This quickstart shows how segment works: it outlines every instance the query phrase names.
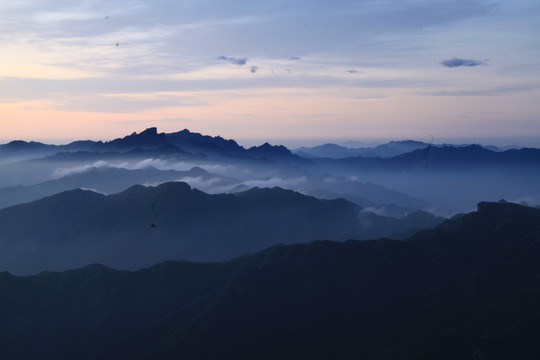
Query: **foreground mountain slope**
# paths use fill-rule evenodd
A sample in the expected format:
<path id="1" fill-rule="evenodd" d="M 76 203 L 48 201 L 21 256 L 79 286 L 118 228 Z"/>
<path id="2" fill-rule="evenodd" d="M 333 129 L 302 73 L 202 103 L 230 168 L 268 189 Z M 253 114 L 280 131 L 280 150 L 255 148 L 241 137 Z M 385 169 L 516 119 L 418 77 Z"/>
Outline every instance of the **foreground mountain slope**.
<path id="1" fill-rule="evenodd" d="M 540 354 L 540 346 L 536 341 L 540 328 L 540 312 L 537 307 L 540 291 L 540 210 L 506 203 L 482 203 L 477 211 L 446 222 L 433 231 L 423 231 L 405 242 L 388 240 L 336 243 L 326 241 L 277 247 L 224 263 L 204 264 L 168 262 L 135 272 L 121 272 L 98 265 L 61 273 L 46 272 L 36 276 L 16 277 L 6 273 L 0 273 L 0 314 L 4 325 L 0 329 L 0 355 L 6 359 L 123 359 L 213 359 L 218 358 L 259 359 L 434 359 L 536 359 Z"/>
<path id="2" fill-rule="evenodd" d="M 107 196 L 90 191 L 78 190 L 68 191 L 26 204 L 18 205 L 0 210 L 0 270 L 8 270 L 18 274 L 35 273 L 44 270 L 64 270 L 97 262 L 123 269 L 135 269 L 167 260 L 213 261 L 229 259 L 250 252 L 258 251 L 275 244 L 305 242 L 322 239 L 341 241 L 351 238 L 365 239 L 399 233 L 418 227 L 422 222 L 412 218 L 392 219 L 372 215 L 367 219 L 359 218 L 358 206 L 342 199 L 323 200 L 279 188 L 257 188 L 233 194 L 219 194 L 211 195 L 189 187 L 185 182 L 168 182 L 155 187 L 134 186 L 120 193 Z M 442 220 L 426 212 L 422 217 L 428 225 L 435 226 Z"/>

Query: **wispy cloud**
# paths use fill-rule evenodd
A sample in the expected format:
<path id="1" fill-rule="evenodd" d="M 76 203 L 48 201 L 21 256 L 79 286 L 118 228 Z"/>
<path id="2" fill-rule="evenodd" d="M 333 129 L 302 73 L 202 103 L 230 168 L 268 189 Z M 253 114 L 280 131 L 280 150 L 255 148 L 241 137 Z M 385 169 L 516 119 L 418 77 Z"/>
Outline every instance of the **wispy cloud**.
<path id="1" fill-rule="evenodd" d="M 473 67 L 482 65 L 486 65 L 486 63 L 487 62 L 470 59 L 457 58 L 454 58 L 450 59 L 444 60 L 440 63 L 445 67 L 451 68 L 464 66 L 467 67 Z"/>
<path id="2" fill-rule="evenodd" d="M 224 60 L 229 62 L 232 64 L 240 66 L 246 65 L 247 61 L 247 59 L 245 58 L 238 58 L 232 57 L 220 56 L 216 59 L 220 60 Z"/>
<path id="3" fill-rule="evenodd" d="M 69 168 L 59 168 L 54 170 L 52 174 L 53 178 L 60 178 L 66 176 L 83 173 L 88 171 L 93 168 L 108 167 L 110 165 L 106 162 L 101 160 L 91 164 L 87 164 L 73 167 Z"/>
<path id="4" fill-rule="evenodd" d="M 184 182 L 188 183 L 192 188 L 195 188 L 205 192 L 214 194 L 217 193 L 225 193 L 231 191 L 234 187 L 238 185 L 238 182 L 218 177 L 191 177 L 183 177 L 178 180 Z"/>
<path id="5" fill-rule="evenodd" d="M 284 188 L 295 188 L 295 187 L 305 183 L 308 180 L 303 176 L 301 177 L 284 179 L 279 177 L 273 177 L 264 179 L 260 179 L 250 180 L 243 182 L 244 185 L 252 187 L 262 187 L 260 188 L 269 187 L 274 187 L 276 186 Z"/>

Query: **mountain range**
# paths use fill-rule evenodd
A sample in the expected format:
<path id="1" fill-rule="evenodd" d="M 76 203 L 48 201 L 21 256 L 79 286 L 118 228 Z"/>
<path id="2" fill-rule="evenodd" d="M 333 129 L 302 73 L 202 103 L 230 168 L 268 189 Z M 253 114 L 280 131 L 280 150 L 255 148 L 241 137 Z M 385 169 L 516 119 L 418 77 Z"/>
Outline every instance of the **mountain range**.
<path id="1" fill-rule="evenodd" d="M 478 169 L 503 168 L 505 167 L 514 168 L 528 167 L 532 166 L 536 167 L 540 166 L 540 150 L 527 148 L 509 150 L 502 152 L 496 152 L 477 145 L 469 145 L 467 146 L 458 146 L 428 147 L 386 158 L 379 158 L 353 157 L 335 160 L 331 159 L 321 159 L 316 162 L 323 164 L 330 164 L 335 167 L 344 166 L 342 167 L 354 166 L 355 169 L 398 172 L 417 170 L 426 171 L 435 170 Z"/>
<path id="2" fill-rule="evenodd" d="M 194 167 L 187 171 L 161 170 L 152 167 L 137 169 L 129 169 L 105 166 L 91 166 L 79 168 L 65 168 L 59 171 L 63 175 L 59 178 L 32 185 L 0 188 L 0 209 L 13 205 L 33 201 L 62 192 L 79 188 L 86 189 L 105 194 L 111 194 L 120 192 L 136 184 L 158 184 L 170 181 L 187 180 L 197 184 L 200 188 L 205 181 L 214 189 L 218 188 L 231 189 L 239 184 L 239 180 L 211 174 L 200 168 Z"/>
<path id="3" fill-rule="evenodd" d="M 18 140 L 0 146 L 0 272 L 0 359 L 306 359 L 539 359 L 540 310 L 540 207 L 540 149 L 506 149 L 475 145 L 430 144 L 413 141 L 395 141 L 375 147 L 351 149 L 332 144 L 294 150 L 268 143 L 244 149 L 236 141 L 189 132 L 159 133 L 155 127 L 110 141 L 83 140 L 60 146 Z"/>
<path id="4" fill-rule="evenodd" d="M 267 143 L 247 149 L 239 145 L 233 140 L 227 140 L 219 136 L 214 137 L 191 132 L 187 129 L 173 133 L 158 133 L 154 126 L 139 133 L 135 132 L 127 136 L 109 141 L 75 141 L 66 145 L 49 145 L 36 142 L 28 142 L 17 140 L 0 146 L 0 154 L 7 157 L 17 155 L 23 156 L 34 155 L 49 155 L 64 152 L 76 152 L 80 151 L 91 152 L 125 152 L 135 150 L 148 150 L 162 148 L 177 148 L 185 154 L 203 154 L 211 156 L 245 156 L 259 158 L 277 159 L 287 161 L 302 161 L 302 159 L 283 146 L 273 146 Z"/>
<path id="5" fill-rule="evenodd" d="M 435 147 L 461 147 L 470 145 L 435 144 L 411 140 L 402 140 L 400 141 L 391 141 L 387 143 L 371 147 L 359 147 L 353 148 L 335 144 L 329 143 L 313 147 L 302 147 L 292 150 L 293 153 L 308 158 L 323 158 L 340 159 L 354 157 L 362 157 L 373 158 L 377 157 L 384 158 L 389 158 L 417 150 Z M 486 145 L 482 148 L 495 152 L 500 152 L 515 149 L 520 149 L 521 147 L 514 145 L 499 147 L 491 145 Z"/>
<path id="6" fill-rule="evenodd" d="M 324 200 L 279 188 L 256 188 L 231 194 L 208 194 L 192 188 L 184 182 L 168 182 L 155 187 L 133 186 L 122 192 L 106 196 L 92 191 L 79 189 L 61 193 L 28 203 L 17 205 L 0 210 L 0 270 L 7 270 L 19 274 L 30 274 L 45 270 L 64 270 L 97 262 L 120 269 L 135 269 L 167 260 L 216 261 L 260 250 L 279 243 L 283 244 L 321 240 L 343 241 L 351 238 L 366 239 L 387 236 L 401 238 L 415 230 L 432 227 L 444 220 L 427 212 L 417 211 L 399 219 L 385 217 L 361 210 L 358 206 L 343 199 Z"/>
<path id="7" fill-rule="evenodd" d="M 327 241 L 275 246 L 261 252 L 218 263 L 165 262 L 134 272 L 113 270 L 98 264 L 60 273 L 50 272 L 22 277 L 0 272 L 0 356 L 4 359 L 179 359 L 299 359 L 476 359 L 537 359 L 540 355 L 539 335 L 540 313 L 537 307 L 540 291 L 540 210 L 505 202 L 478 204 L 478 210 L 446 221 L 432 230 L 423 231 L 403 241 L 385 239 L 339 243 Z"/>
<path id="8" fill-rule="evenodd" d="M 331 144 L 318 147 L 316 156 L 302 157 L 283 146 L 267 144 L 246 149 L 233 140 L 199 134 L 186 130 L 170 133 L 159 133 L 155 127 L 110 141 L 76 141 L 66 145 L 50 145 L 33 142 L 15 141 L 0 146 L 0 194 L 7 194 L 0 202 L 2 207 L 39 199 L 52 194 L 52 189 L 58 192 L 80 187 L 94 189 L 108 194 L 123 190 L 144 180 L 149 185 L 181 178 L 168 178 L 167 171 L 188 171 L 193 168 L 201 168 L 208 172 L 200 181 L 186 180 L 192 186 L 209 193 L 232 192 L 256 187 L 270 187 L 277 186 L 328 199 L 341 197 L 381 215 L 401 217 L 417 210 L 429 211 L 447 217 L 474 209 L 476 203 L 482 201 L 496 201 L 502 198 L 517 202 L 540 204 L 540 192 L 536 181 L 540 176 L 540 149 L 525 148 L 505 150 L 488 146 L 431 144 L 411 140 L 395 141 L 365 150 L 376 153 L 350 157 L 332 154 L 337 147 Z M 104 168 L 118 168 L 132 171 L 132 181 L 125 175 L 121 189 L 115 173 Z M 88 178 L 93 178 L 94 168 L 101 168 L 102 181 L 86 181 L 83 172 L 88 170 Z M 109 182 L 119 184 L 115 189 L 102 185 Z M 146 174 L 144 178 L 134 170 L 145 170 Z M 78 177 L 71 176 L 76 172 L 80 173 Z"/>
<path id="9" fill-rule="evenodd" d="M 293 150 L 294 153 L 301 156 L 309 158 L 328 158 L 337 159 L 353 157 L 369 157 L 367 158 L 379 157 L 383 158 L 392 157 L 419 149 L 429 148 L 430 144 L 424 142 L 409 140 L 404 140 L 402 141 L 393 141 L 372 147 L 351 148 L 329 143 L 313 147 L 301 147 Z"/>

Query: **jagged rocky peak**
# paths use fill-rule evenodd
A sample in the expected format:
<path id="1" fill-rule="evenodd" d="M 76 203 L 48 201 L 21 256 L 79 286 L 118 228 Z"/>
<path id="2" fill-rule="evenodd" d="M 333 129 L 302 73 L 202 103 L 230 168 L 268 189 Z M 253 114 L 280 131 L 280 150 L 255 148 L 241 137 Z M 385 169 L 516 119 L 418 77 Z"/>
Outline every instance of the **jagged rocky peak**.
<path id="1" fill-rule="evenodd" d="M 156 148 L 165 145 L 169 144 L 165 134 L 157 132 L 157 128 L 151 127 L 137 134 L 136 132 L 122 138 L 118 138 L 104 144 L 108 147 L 112 147 L 114 148 L 118 147 L 122 149 L 131 148 Z"/>
<path id="2" fill-rule="evenodd" d="M 150 127 L 139 133 L 140 134 L 135 133 L 129 136 L 132 137 L 136 137 L 146 139 L 155 139 L 159 137 L 160 135 L 163 136 L 165 135 L 163 134 L 158 134 L 157 129 L 156 127 Z"/>
<path id="3" fill-rule="evenodd" d="M 149 136 L 153 136 L 158 134 L 157 129 L 156 127 L 150 127 L 140 133 L 140 135 Z"/>
<path id="4" fill-rule="evenodd" d="M 291 151 L 284 146 L 282 145 L 272 145 L 267 142 L 265 142 L 265 143 L 259 146 L 255 146 L 251 147 L 248 151 L 253 154 L 262 155 L 292 155 Z"/>

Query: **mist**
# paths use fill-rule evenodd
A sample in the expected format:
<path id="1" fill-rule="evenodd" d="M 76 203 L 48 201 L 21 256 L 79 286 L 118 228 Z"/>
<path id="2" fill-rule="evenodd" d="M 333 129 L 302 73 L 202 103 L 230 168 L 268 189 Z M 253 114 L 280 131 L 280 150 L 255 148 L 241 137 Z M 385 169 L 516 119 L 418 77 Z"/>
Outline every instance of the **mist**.
<path id="1" fill-rule="evenodd" d="M 518 149 L 504 150 L 471 145 L 442 145 L 403 141 L 354 150 L 380 154 L 376 156 L 336 157 L 336 150 L 348 155 L 352 150 L 343 151 L 335 146 L 317 147 L 318 156 L 303 157 L 300 153 L 312 151 L 306 148 L 295 153 L 284 147 L 267 144 L 246 149 L 232 141 L 183 131 L 166 135 L 153 128 L 108 142 L 84 142 L 55 146 L 21 147 L 26 159 L 16 161 L 17 152 L 10 151 L 0 166 L 0 229 L 4 235 L 0 243 L 3 253 L 0 269 L 25 274 L 48 270 L 63 270 L 96 262 L 117 268 L 133 270 L 165 260 L 220 261 L 282 243 L 300 243 L 318 240 L 344 241 L 348 239 L 364 240 L 382 237 L 403 239 L 419 230 L 431 228 L 454 215 L 475 210 L 478 202 L 506 200 L 537 207 L 539 201 L 540 149 Z M 325 148 L 335 157 L 323 156 Z"/>

